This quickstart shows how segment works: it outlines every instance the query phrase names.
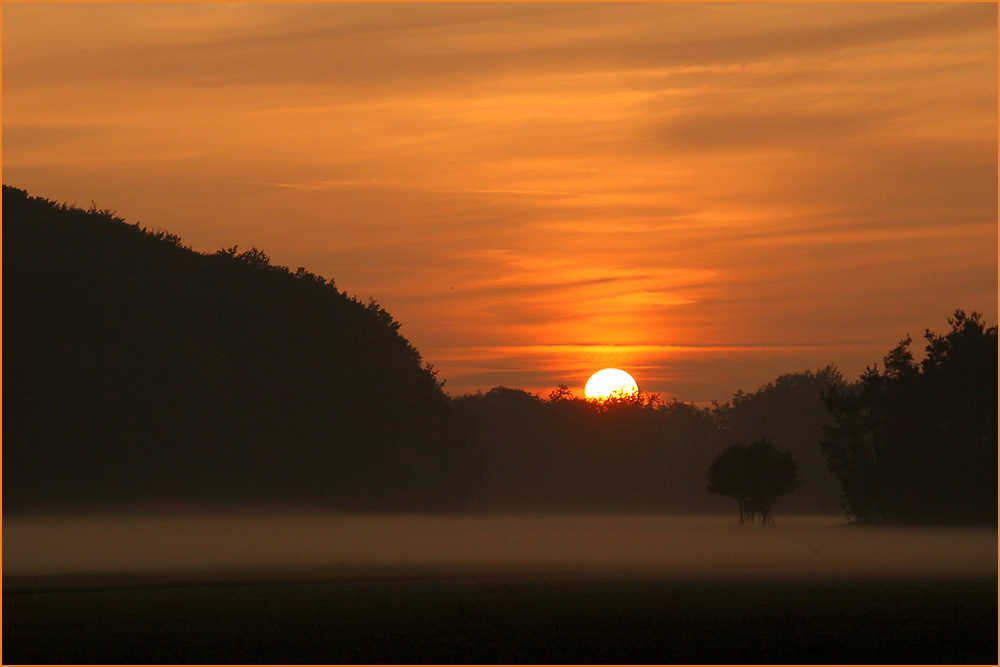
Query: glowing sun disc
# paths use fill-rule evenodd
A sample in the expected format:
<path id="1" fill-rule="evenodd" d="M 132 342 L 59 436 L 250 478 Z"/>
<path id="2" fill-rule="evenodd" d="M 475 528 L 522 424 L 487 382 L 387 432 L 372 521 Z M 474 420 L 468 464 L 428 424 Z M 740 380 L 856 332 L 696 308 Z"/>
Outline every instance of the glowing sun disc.
<path id="1" fill-rule="evenodd" d="M 620 395 L 625 396 L 638 394 L 638 387 L 634 379 L 627 372 L 614 368 L 606 368 L 593 374 L 587 382 L 584 389 L 584 394 L 587 399 L 594 400 L 603 400 L 613 395 Z"/>

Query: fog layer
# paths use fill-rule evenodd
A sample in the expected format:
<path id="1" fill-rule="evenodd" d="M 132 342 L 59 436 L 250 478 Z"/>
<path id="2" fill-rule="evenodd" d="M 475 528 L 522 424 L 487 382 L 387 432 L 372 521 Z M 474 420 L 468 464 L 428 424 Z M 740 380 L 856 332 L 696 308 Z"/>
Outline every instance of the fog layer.
<path id="1" fill-rule="evenodd" d="M 839 517 L 788 517 L 772 528 L 738 527 L 732 517 L 662 517 L 502 516 L 486 517 L 277 515 L 263 516 L 214 516 L 196 517 L 43 517 L 4 520 L 3 574 L 95 572 L 159 572 L 264 567 L 363 565 L 409 566 L 418 565 L 625 569 L 732 574 L 776 573 L 789 574 L 995 574 L 998 535 L 995 529 L 899 529 L 847 527 Z"/>

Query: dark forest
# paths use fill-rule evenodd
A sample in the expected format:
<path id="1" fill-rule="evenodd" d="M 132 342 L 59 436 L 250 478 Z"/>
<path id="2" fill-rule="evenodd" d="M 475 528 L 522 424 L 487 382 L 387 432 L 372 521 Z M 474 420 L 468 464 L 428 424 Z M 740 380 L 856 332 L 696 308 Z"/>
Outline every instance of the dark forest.
<path id="1" fill-rule="evenodd" d="M 542 511 L 729 513 L 731 502 L 706 492 L 706 475 L 720 451 L 764 437 L 799 466 L 801 485 L 779 501 L 775 513 L 836 513 L 867 522 L 992 523 L 995 494 L 997 329 L 958 310 L 946 335 L 927 334 L 926 360 L 915 362 L 907 339 L 855 382 L 847 382 L 835 366 L 786 374 L 759 388 L 706 408 L 645 394 L 597 403 L 574 397 L 563 387 L 544 398 L 510 387 L 450 398 L 432 368 L 399 332 L 400 324 L 373 299 L 361 301 L 304 268 L 276 267 L 262 250 L 231 247 L 207 255 L 185 247 L 177 236 L 127 223 L 110 211 L 67 207 L 4 185 L 4 334 L 4 514 L 139 506 L 288 507 L 367 511 Z"/>

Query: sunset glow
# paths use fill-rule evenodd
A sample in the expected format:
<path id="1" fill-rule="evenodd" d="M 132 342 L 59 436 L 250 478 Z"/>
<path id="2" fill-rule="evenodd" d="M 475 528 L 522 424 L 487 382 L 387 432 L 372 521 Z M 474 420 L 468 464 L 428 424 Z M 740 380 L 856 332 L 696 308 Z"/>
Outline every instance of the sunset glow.
<path id="1" fill-rule="evenodd" d="M 276 264 L 308 268 L 362 299 L 375 296 L 454 395 L 502 385 L 543 393 L 563 383 L 580 395 L 580 378 L 608 365 L 636 369 L 646 391 L 690 401 L 726 400 L 739 388 L 751 390 L 784 373 L 835 364 L 854 378 L 903 336 L 946 326 L 944 319 L 959 306 L 997 321 L 997 4 L 681 3 L 570 4 L 196 3 L 10 3 L 3 5 L 3 182 L 60 202 L 113 209 L 126 220 L 177 234 L 196 250 L 261 247 Z"/>

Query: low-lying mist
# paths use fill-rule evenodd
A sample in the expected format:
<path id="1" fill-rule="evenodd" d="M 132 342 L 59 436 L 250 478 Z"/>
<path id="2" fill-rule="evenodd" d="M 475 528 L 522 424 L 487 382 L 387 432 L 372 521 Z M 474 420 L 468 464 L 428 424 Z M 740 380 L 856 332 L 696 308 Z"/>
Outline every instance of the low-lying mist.
<path id="1" fill-rule="evenodd" d="M 865 528 L 845 525 L 842 517 L 778 517 L 772 527 L 738 526 L 734 517 L 618 516 L 454 516 L 273 514 L 260 516 L 218 515 L 177 517 L 164 516 L 14 517 L 3 520 L 3 574 L 134 573 L 362 565 L 397 566 L 511 567 L 734 575 L 776 574 L 943 575 L 987 575 L 996 573 L 997 529 L 921 528 Z"/>

